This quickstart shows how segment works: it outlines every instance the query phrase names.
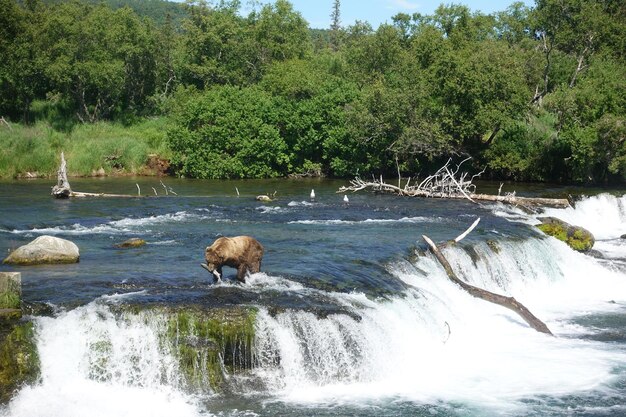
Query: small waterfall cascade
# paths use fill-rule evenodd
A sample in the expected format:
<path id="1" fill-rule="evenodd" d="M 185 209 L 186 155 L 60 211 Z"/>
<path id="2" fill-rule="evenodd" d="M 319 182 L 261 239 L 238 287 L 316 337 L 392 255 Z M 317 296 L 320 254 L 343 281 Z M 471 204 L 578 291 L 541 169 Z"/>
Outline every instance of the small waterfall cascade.
<path id="1" fill-rule="evenodd" d="M 626 281 L 621 273 L 610 270 L 593 258 L 573 251 L 555 240 L 538 237 L 525 240 L 504 240 L 470 246 L 449 247 L 444 251 L 455 270 L 470 283 L 502 294 L 514 296 L 547 322 L 558 338 L 537 333 L 513 313 L 501 307 L 473 298 L 450 282 L 436 260 L 430 256 L 418 256 L 415 262 L 400 261 L 388 266 L 390 276 L 406 283 L 408 290 L 389 299 L 371 300 L 360 294 L 336 294 L 337 300 L 358 312 L 360 319 L 339 314 L 321 318 L 312 313 L 288 311 L 273 316 L 262 310 L 257 317 L 255 350 L 257 365 L 254 371 L 265 380 L 267 387 L 287 401 L 304 402 L 336 402 L 400 396 L 419 401 L 448 400 L 487 404 L 505 408 L 527 397 L 567 391 L 582 391 L 597 386 L 614 375 L 616 363 L 626 365 L 625 353 L 575 338 L 584 330 L 570 320 L 574 317 L 594 311 L 619 311 L 626 302 Z"/>

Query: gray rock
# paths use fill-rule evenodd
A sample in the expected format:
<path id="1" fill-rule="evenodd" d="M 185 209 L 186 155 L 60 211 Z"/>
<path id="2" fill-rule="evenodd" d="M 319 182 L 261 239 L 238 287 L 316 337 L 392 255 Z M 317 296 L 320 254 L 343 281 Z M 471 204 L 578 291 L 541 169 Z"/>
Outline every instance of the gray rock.
<path id="1" fill-rule="evenodd" d="M 51 236 L 44 235 L 37 238 L 26 245 L 20 247 L 11 253 L 3 262 L 7 264 L 27 265 L 44 264 L 58 264 L 77 263 L 79 260 L 79 248 L 71 241 Z"/>

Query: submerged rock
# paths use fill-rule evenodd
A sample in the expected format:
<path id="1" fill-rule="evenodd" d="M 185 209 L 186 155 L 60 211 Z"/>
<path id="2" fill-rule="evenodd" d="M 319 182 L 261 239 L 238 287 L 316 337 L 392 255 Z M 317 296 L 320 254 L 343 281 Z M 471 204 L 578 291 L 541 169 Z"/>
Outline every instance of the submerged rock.
<path id="1" fill-rule="evenodd" d="M 548 235 L 556 238 L 568 244 L 573 249 L 580 252 L 587 252 L 592 248 L 595 242 L 595 239 L 592 233 L 581 227 L 571 225 L 557 218 L 551 217 L 540 217 L 537 219 L 543 223 L 536 226 L 538 228 Z"/>
<path id="2" fill-rule="evenodd" d="M 495 253 L 498 254 L 500 253 L 501 249 L 497 241 L 490 239 L 486 241 L 487 246 Z"/>
<path id="3" fill-rule="evenodd" d="M 79 261 L 79 248 L 71 241 L 51 236 L 44 235 L 37 238 L 26 245 L 20 247 L 11 253 L 3 262 L 7 264 L 29 265 L 42 264 L 60 264 L 75 263 Z"/>
<path id="4" fill-rule="evenodd" d="M 120 248 L 132 248 L 144 246 L 147 242 L 143 239 L 139 238 L 132 238 L 120 243 L 116 244 L 115 247 Z"/>

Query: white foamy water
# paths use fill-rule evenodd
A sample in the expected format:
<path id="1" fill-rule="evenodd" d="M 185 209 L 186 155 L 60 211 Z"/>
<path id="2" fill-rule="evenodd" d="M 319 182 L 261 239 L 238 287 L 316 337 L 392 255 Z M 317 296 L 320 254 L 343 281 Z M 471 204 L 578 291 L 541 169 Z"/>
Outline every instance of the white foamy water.
<path id="1" fill-rule="evenodd" d="M 583 227 L 588 230 L 595 236 L 596 242 L 593 249 L 597 250 L 602 253 L 605 257 L 615 259 L 626 259 L 626 239 L 621 239 L 621 236 L 626 234 L 626 194 L 619 197 L 606 193 L 591 197 L 588 197 L 576 202 L 575 206 L 562 209 L 547 209 L 539 215 L 529 216 L 517 208 L 504 205 L 492 205 L 492 212 L 511 221 L 533 225 L 539 224 L 537 217 L 549 216 L 558 218 L 570 224 Z"/>
<path id="2" fill-rule="evenodd" d="M 177 365 L 173 357 L 160 342 L 158 334 L 166 324 L 157 317 L 152 318 L 149 325 L 140 316 L 116 319 L 107 308 L 94 302 L 89 305 L 62 314 L 57 318 L 36 318 L 38 350 L 41 362 L 41 383 L 23 388 L 9 404 L 3 415 L 10 417 L 110 417 L 114 416 L 143 417 L 200 416 L 199 412 L 190 397 L 182 393 Z"/>
<path id="3" fill-rule="evenodd" d="M 306 220 L 290 221 L 289 224 L 325 225 L 348 225 L 365 224 L 372 223 L 370 224 L 383 223 L 417 223 L 436 222 L 441 221 L 441 219 L 430 217 L 415 216 L 417 217 L 405 217 L 398 219 L 368 219 L 356 221 L 336 219 L 322 220 Z"/>
<path id="4" fill-rule="evenodd" d="M 263 214 L 284 212 L 286 210 L 285 209 L 279 206 L 263 206 L 256 207 L 256 210 L 259 211 Z"/>
<path id="5" fill-rule="evenodd" d="M 77 223 L 72 225 L 9 231 L 3 230 L 5 232 L 16 234 L 41 234 L 54 235 L 58 234 L 71 235 L 102 234 L 129 234 L 150 232 L 146 227 L 171 223 L 190 222 L 209 220 L 218 220 L 211 214 L 207 214 L 207 209 L 200 209 L 193 212 L 184 211 L 140 218 L 126 218 L 92 226 L 85 226 Z"/>
<path id="6" fill-rule="evenodd" d="M 586 198 L 575 203 L 575 207 L 571 207 L 564 209 L 547 209 L 544 215 L 557 217 L 571 224 L 583 227 L 592 232 L 597 239 L 615 239 L 626 233 L 626 195 L 618 197 L 606 193 L 595 196 Z"/>
<path id="7" fill-rule="evenodd" d="M 305 201 L 290 201 L 288 204 L 288 206 L 293 207 L 310 207 L 316 205 L 316 203 Z"/>
<path id="8" fill-rule="evenodd" d="M 273 317 L 261 310 L 257 323 L 257 356 L 261 365 L 256 371 L 266 382 L 270 390 L 278 392 L 280 400 L 312 406 L 349 404 L 393 398 L 426 403 L 459 402 L 488 410 L 487 415 L 522 413 L 526 406 L 521 400 L 550 396 L 558 397 L 566 394 L 602 396 L 611 392 L 610 384 L 619 376 L 617 369 L 626 366 L 626 353 L 617 346 L 577 339 L 570 336 L 591 331 L 570 324 L 569 320 L 583 313 L 623 310 L 626 303 L 626 280 L 624 276 L 608 270 L 591 258 L 574 252 L 568 252 L 556 242 L 535 239 L 524 242 L 503 243 L 498 257 L 486 245 L 477 249 L 480 260 L 475 264 L 461 248 L 448 249 L 446 253 L 455 269 L 472 283 L 506 295 L 513 295 L 547 323 L 557 337 L 541 334 L 528 327 L 524 321 L 507 309 L 473 298 L 448 280 L 443 270 L 433 258 L 421 258 L 415 266 L 405 262 L 391 267 L 392 274 L 412 287 L 402 297 L 386 301 L 372 301 L 359 294 L 336 294 L 336 302 L 357 308 L 361 321 L 339 314 L 323 319 L 307 312 L 286 312 Z"/>

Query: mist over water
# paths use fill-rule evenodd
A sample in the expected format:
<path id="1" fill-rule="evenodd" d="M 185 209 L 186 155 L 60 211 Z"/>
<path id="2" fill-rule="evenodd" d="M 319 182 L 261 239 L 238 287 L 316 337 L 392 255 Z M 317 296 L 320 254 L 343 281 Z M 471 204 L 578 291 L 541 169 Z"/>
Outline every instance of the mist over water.
<path id="1" fill-rule="evenodd" d="M 626 231 L 625 196 L 604 194 L 580 200 L 574 208 L 543 213 L 588 228 L 598 238 L 596 258 L 576 252 L 533 229 L 537 217 L 505 206 L 476 206 L 467 202 L 414 199 L 368 194 L 351 194 L 349 206 L 335 192 L 341 182 L 234 182 L 170 181 L 179 196 L 156 199 L 56 201 L 38 195 L 42 187 L 0 197 L 0 250 L 6 251 L 45 233 L 74 240 L 82 250 L 80 264 L 21 268 L 25 302 L 54 304 L 57 313 L 34 318 L 43 372 L 39 383 L 22 388 L 8 405 L 0 407 L 1 416 L 311 416 L 431 416 L 589 416 L 626 415 L 626 270 L 626 247 L 619 238 Z M 175 356 L 176 345 L 164 343 L 165 317 L 156 313 L 114 313 L 123 304 L 217 307 L 243 305 L 257 308 L 252 370 L 229 376 L 230 392 L 188 391 Z M 234 270 L 225 269 L 225 281 L 217 287 L 199 266 L 204 248 L 220 235 L 254 235 L 266 248 L 262 271 L 243 285 L 234 282 Z M 556 337 L 537 333 L 513 312 L 474 298 L 449 281 L 434 257 L 423 253 L 422 233 L 440 242 L 452 238 L 467 228 L 476 217 L 482 217 L 478 227 L 457 246 L 443 249 L 457 275 L 473 285 L 516 298 L 547 324 Z M 144 237 L 149 243 L 138 250 L 120 251 L 112 246 L 129 237 Z M 84 181 L 80 190 L 91 191 L 108 185 L 114 191 L 135 183 L 113 180 L 109 183 Z M 277 189 L 278 201 L 261 204 L 253 200 L 259 189 Z M 311 188 L 316 188 L 316 202 L 307 200 Z"/>

